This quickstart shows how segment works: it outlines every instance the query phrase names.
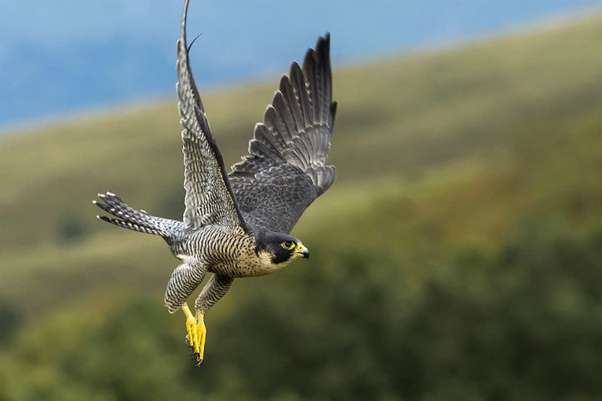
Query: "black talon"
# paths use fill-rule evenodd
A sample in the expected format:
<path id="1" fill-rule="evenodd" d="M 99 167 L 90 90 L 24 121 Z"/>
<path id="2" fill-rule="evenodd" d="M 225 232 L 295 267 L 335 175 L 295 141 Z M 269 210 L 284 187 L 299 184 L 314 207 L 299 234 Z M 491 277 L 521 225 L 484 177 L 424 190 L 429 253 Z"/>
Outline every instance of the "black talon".
<path id="1" fill-rule="evenodd" d="M 196 358 L 196 366 L 199 367 L 200 367 L 203 361 L 203 359 L 201 359 L 200 354 L 196 354 L 195 352 Z"/>

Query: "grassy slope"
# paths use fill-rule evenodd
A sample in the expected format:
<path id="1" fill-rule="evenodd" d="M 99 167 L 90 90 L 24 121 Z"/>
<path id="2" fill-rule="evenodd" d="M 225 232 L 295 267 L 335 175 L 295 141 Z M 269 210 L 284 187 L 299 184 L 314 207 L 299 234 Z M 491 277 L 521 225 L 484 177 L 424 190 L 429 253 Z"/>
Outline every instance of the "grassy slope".
<path id="1" fill-rule="evenodd" d="M 599 179 L 602 156 L 602 18 L 594 18 L 527 34 L 341 70 L 335 71 L 335 95 L 340 105 L 331 160 L 338 166 L 338 183 L 308 211 L 294 232 L 321 253 L 343 244 L 403 255 L 408 275 L 420 276 L 420 270 L 451 250 L 471 245 L 492 248 L 523 218 L 552 216 L 573 223 L 576 230 L 602 221 L 602 184 Z M 182 170 L 175 106 L 172 101 L 102 116 L 63 123 L 0 139 L 0 252 L 2 256 L 0 294 L 30 310 L 77 301 L 84 296 L 96 299 L 101 295 L 137 290 L 155 292 L 159 298 L 166 278 L 175 262 L 160 240 L 115 230 L 96 222 L 90 201 L 98 191 L 110 190 L 123 196 L 129 203 L 158 214 L 176 216 L 180 213 Z M 205 103 L 219 144 L 228 162 L 235 162 L 246 149 L 246 143 L 275 86 L 271 83 L 207 94 Z M 250 280 L 242 288 L 248 290 L 265 285 L 278 285 L 280 274 L 260 281 Z M 74 226 L 83 236 L 77 241 L 62 240 L 60 233 Z"/>

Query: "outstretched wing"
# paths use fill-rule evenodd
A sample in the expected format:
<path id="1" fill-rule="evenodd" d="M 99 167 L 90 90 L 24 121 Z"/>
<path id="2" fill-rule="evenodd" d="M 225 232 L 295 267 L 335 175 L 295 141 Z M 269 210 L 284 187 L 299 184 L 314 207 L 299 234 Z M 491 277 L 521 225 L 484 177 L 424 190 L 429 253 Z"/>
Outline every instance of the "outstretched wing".
<path id="1" fill-rule="evenodd" d="M 183 146 L 184 164 L 185 210 L 183 218 L 186 226 L 194 229 L 207 224 L 220 224 L 240 226 L 248 232 L 247 227 L 239 211 L 227 177 L 222 156 L 212 136 L 206 115 L 190 69 L 186 36 L 186 25 L 188 5 L 190 1 L 186 0 L 182 17 L 180 35 L 177 44 L 177 91 Z"/>
<path id="2" fill-rule="evenodd" d="M 302 67 L 293 62 L 289 74 L 282 77 L 279 90 L 275 93 L 272 104 L 268 106 L 264 116 L 264 122 L 256 125 L 253 138 L 249 144 L 249 154 L 240 162 L 234 165 L 229 175 L 231 184 L 241 212 L 249 225 L 255 228 L 263 228 L 280 232 L 289 232 L 307 207 L 319 196 L 328 189 L 335 179 L 335 167 L 325 164 L 330 146 L 337 103 L 332 102 L 332 83 L 330 59 L 330 38 L 328 34 L 319 38 L 315 49 L 308 49 Z"/>

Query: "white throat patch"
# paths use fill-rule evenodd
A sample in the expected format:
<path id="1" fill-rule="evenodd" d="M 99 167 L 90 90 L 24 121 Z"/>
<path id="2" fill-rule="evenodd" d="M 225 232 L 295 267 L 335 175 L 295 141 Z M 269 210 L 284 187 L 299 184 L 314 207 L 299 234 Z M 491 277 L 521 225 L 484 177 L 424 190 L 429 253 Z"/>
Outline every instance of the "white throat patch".
<path id="1" fill-rule="evenodd" d="M 266 270 L 273 271 L 278 270 L 286 266 L 290 261 L 290 258 L 288 261 L 278 264 L 274 264 L 272 261 L 272 254 L 265 250 L 263 250 L 258 252 L 258 256 L 261 264 Z"/>

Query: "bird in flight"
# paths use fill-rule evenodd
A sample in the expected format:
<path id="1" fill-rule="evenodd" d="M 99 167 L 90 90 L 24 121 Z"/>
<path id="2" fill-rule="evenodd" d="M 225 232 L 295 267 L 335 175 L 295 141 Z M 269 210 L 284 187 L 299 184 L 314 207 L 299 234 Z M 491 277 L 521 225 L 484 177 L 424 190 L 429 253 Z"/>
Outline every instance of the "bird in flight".
<path id="1" fill-rule="evenodd" d="M 93 203 L 109 215 L 96 216 L 101 220 L 134 231 L 161 236 L 181 263 L 172 273 L 165 292 L 164 303 L 171 314 L 181 309 L 185 315 L 186 338 L 199 363 L 203 361 L 206 335 L 205 313 L 229 291 L 235 278 L 265 275 L 280 270 L 296 258 L 309 258 L 309 251 L 300 240 L 288 234 L 308 206 L 331 186 L 335 178 L 335 168 L 327 163 L 337 103 L 332 101 L 332 87 L 329 34 L 318 39 L 316 47 L 307 51 L 302 66 L 292 62 L 289 74 L 282 77 L 279 86 L 265 112 L 263 122 L 257 123 L 246 155 L 227 172 L 220 152 L 212 134 L 202 102 L 190 69 L 186 29 L 188 4 L 186 0 L 177 43 L 177 93 L 183 146 L 185 202 L 183 221 L 157 217 L 129 206 L 113 193 L 100 194 Z M 210 277 L 194 302 L 194 315 L 186 300 L 201 283 L 208 272 Z"/>

